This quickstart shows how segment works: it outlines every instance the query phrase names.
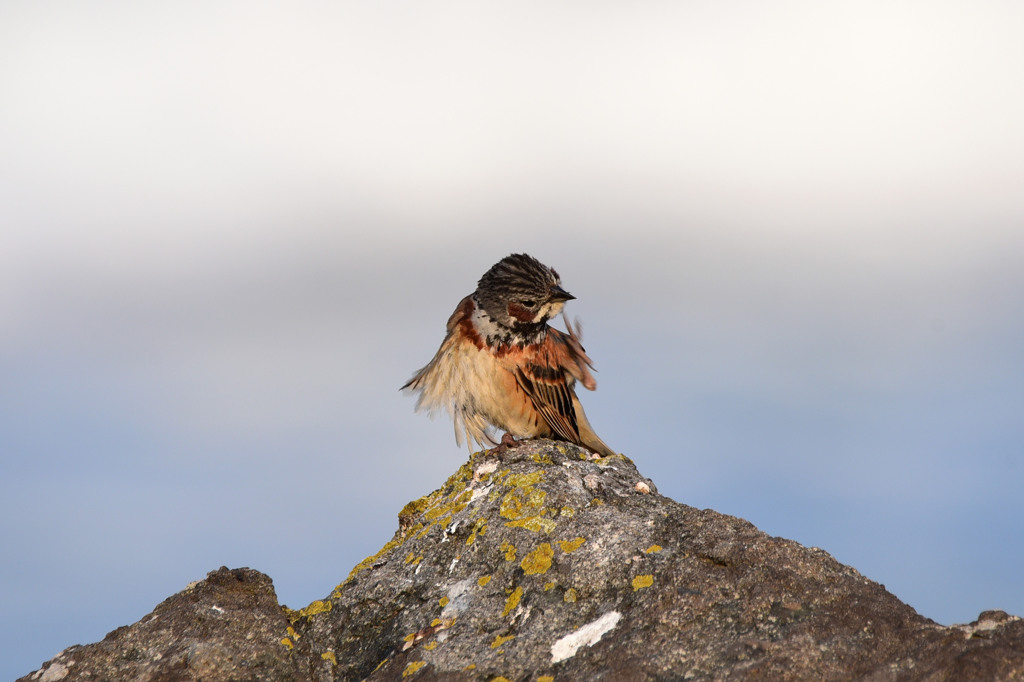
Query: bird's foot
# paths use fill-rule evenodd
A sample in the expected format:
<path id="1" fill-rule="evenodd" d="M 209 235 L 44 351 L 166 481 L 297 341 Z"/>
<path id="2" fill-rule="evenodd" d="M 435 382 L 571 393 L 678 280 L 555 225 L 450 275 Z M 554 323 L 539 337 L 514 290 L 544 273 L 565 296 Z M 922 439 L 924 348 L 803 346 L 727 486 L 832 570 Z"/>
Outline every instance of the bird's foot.
<path id="1" fill-rule="evenodd" d="M 504 457 L 510 449 L 518 448 L 522 442 L 516 440 L 512 435 L 506 432 L 502 436 L 498 445 L 491 449 L 488 453 L 496 457 L 500 460 L 504 460 Z"/>
<path id="2" fill-rule="evenodd" d="M 502 436 L 500 443 L 500 447 L 501 446 L 508 448 L 514 448 L 519 446 L 520 442 L 515 439 L 510 433 L 506 432 Z"/>

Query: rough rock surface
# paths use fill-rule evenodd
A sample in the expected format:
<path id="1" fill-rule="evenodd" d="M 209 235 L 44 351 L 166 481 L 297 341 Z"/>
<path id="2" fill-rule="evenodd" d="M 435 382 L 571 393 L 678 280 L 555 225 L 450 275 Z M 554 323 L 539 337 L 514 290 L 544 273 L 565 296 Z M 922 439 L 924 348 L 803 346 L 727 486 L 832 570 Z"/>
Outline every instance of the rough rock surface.
<path id="1" fill-rule="evenodd" d="M 231 570 L 223 567 L 161 603 L 148 615 L 133 625 L 121 627 L 111 632 L 100 642 L 85 646 L 73 646 L 61 652 L 38 671 L 20 679 L 47 682 L 59 680 L 269 680 L 297 680 L 299 669 L 280 640 L 285 636 L 288 620 L 278 603 L 270 578 L 261 573 L 246 568 Z"/>
<path id="2" fill-rule="evenodd" d="M 279 607 L 269 579 L 254 571 L 221 569 L 158 606 L 152 614 L 90 646 L 69 648 L 24 680 L 585 680 L 1024 680 L 1024 620 L 998 611 L 985 612 L 971 625 L 944 627 L 922 617 L 883 588 L 821 551 L 764 534 L 743 520 L 682 505 L 660 495 L 626 457 L 589 460 L 585 451 L 563 443 L 535 440 L 497 455 L 477 454 L 435 492 L 406 506 L 399 516 L 399 530 L 377 555 L 365 559 L 329 596 L 296 612 Z"/>

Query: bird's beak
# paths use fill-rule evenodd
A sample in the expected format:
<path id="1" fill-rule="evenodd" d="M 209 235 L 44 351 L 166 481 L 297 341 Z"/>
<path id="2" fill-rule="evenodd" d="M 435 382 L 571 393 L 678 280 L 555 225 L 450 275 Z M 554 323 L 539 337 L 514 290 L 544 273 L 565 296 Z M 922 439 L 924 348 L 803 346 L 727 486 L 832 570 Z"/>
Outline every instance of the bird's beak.
<path id="1" fill-rule="evenodd" d="M 552 285 L 549 291 L 550 300 L 555 301 L 566 301 L 575 299 L 576 297 L 571 294 L 558 285 Z"/>

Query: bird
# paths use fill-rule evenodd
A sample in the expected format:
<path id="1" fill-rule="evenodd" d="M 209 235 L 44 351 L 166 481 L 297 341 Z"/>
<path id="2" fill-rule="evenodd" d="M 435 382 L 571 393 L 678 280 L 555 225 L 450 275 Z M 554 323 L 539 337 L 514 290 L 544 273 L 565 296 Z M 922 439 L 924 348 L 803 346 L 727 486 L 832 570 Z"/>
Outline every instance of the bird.
<path id="1" fill-rule="evenodd" d="M 603 457 L 617 454 L 598 437 L 589 423 L 574 389 L 577 381 L 590 391 L 596 389 L 592 362 L 581 344 L 578 321 L 575 328 L 564 315 L 564 303 L 577 298 L 563 288 L 558 273 L 531 256 L 521 252 L 501 259 L 479 279 L 476 291 L 461 300 L 448 320 L 446 336 L 432 360 L 415 374 L 401 389 L 418 394 L 416 411 L 426 410 L 431 415 L 446 409 L 453 419 L 457 445 L 465 442 L 472 452 L 474 442 L 485 448 L 497 445 L 492 428 L 505 432 L 500 443 L 509 446 L 519 439 L 548 438 L 578 444 Z M 567 329 L 565 333 L 547 324 L 561 312 Z"/>

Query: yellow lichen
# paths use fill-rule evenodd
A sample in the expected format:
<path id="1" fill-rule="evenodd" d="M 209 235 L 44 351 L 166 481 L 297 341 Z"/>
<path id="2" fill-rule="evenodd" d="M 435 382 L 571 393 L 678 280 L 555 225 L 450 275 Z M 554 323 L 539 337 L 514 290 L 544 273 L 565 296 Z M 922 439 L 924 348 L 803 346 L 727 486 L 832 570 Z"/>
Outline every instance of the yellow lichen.
<path id="1" fill-rule="evenodd" d="M 403 641 L 407 642 L 411 642 L 415 641 L 416 633 L 410 633 L 403 638 Z"/>
<path id="2" fill-rule="evenodd" d="M 447 500 L 427 509 L 423 514 L 423 518 L 427 521 L 436 521 L 443 517 L 450 516 L 453 512 L 462 511 L 456 501 Z"/>
<path id="3" fill-rule="evenodd" d="M 400 524 L 409 522 L 430 505 L 429 496 L 425 496 L 407 503 L 399 513 L 399 518 Z"/>
<path id="4" fill-rule="evenodd" d="M 511 640 L 515 638 L 515 635 L 511 635 L 505 636 L 498 635 L 490 645 L 490 648 L 495 649 L 497 648 L 506 642 Z"/>
<path id="5" fill-rule="evenodd" d="M 316 600 L 301 610 L 295 611 L 289 611 L 289 619 L 292 624 L 303 618 L 308 618 L 321 613 L 329 612 L 333 607 L 333 603 L 329 600 Z"/>
<path id="6" fill-rule="evenodd" d="M 337 661 L 335 653 L 332 651 L 328 651 L 321 654 L 321 659 L 328 661 L 333 665 L 337 665 Z"/>
<path id="7" fill-rule="evenodd" d="M 346 583 L 353 579 L 358 573 L 374 565 L 383 556 L 404 543 L 406 536 L 399 536 L 389 541 L 375 554 L 364 559 L 352 569 L 345 582 Z M 340 586 L 334 591 L 340 594 Z"/>
<path id="8" fill-rule="evenodd" d="M 486 575 L 480 577 L 477 582 L 480 587 L 484 587 L 491 581 L 492 577 L 491 575 Z"/>
<path id="9" fill-rule="evenodd" d="M 546 498 L 546 491 L 530 486 L 512 488 L 503 498 L 498 512 L 503 518 L 514 520 L 528 516 L 535 516 L 543 512 L 543 505 Z"/>
<path id="10" fill-rule="evenodd" d="M 514 561 L 516 557 L 516 550 L 515 546 L 505 540 L 500 547 L 500 550 L 504 552 L 505 557 L 506 561 Z"/>
<path id="11" fill-rule="evenodd" d="M 473 475 L 471 462 L 467 462 L 447 480 L 441 489 L 407 504 L 399 514 L 399 520 L 402 533 L 398 540 L 399 544 L 416 534 L 421 537 L 427 533 L 432 526 L 450 522 L 451 516 L 465 509 L 472 494 L 471 490 L 467 487 Z M 406 529 L 415 517 L 421 517 L 430 523 L 419 523 Z"/>
<path id="12" fill-rule="evenodd" d="M 556 528 L 556 524 L 552 521 L 539 516 L 532 516 L 512 521 L 506 522 L 505 526 L 514 527 L 520 527 L 535 532 L 543 532 L 548 535 Z"/>
<path id="13" fill-rule="evenodd" d="M 286 647 L 290 650 L 294 647 L 294 646 L 291 640 L 287 637 L 280 639 L 280 643 Z"/>
<path id="14" fill-rule="evenodd" d="M 442 622 L 440 618 L 436 618 L 431 621 L 430 626 L 432 627 L 436 627 L 442 623 L 440 622 Z"/>
<path id="15" fill-rule="evenodd" d="M 502 676 L 499 676 L 492 679 L 491 682 L 513 682 L 510 680 Z"/>
<path id="16" fill-rule="evenodd" d="M 575 512 L 573 508 L 567 506 L 563 506 L 559 511 L 559 515 L 564 516 L 570 518 L 574 516 Z"/>
<path id="17" fill-rule="evenodd" d="M 429 650 L 433 650 L 437 648 L 438 644 L 439 643 L 435 640 L 424 645 L 424 649 Z"/>
<path id="18" fill-rule="evenodd" d="M 536 682 L 554 682 L 555 677 L 551 676 L 543 675 L 545 676 L 540 676 L 538 677 Z"/>
<path id="19" fill-rule="evenodd" d="M 604 501 L 598 498 L 595 498 L 591 500 L 590 505 L 593 506 L 600 506 L 604 505 Z"/>
<path id="20" fill-rule="evenodd" d="M 472 531 L 465 544 L 467 545 L 472 545 L 475 541 L 478 535 L 485 535 L 487 527 L 487 518 L 482 518 L 477 520 Z"/>
<path id="21" fill-rule="evenodd" d="M 544 574 L 550 568 L 552 559 L 554 555 L 554 551 L 549 543 L 542 543 L 533 551 L 526 555 L 520 565 L 524 572 L 528 575 Z"/>
<path id="22" fill-rule="evenodd" d="M 543 589 L 545 591 L 549 591 L 555 587 L 556 583 L 552 581 L 544 584 Z"/>
<path id="23" fill-rule="evenodd" d="M 417 661 L 409 663 L 403 671 L 402 676 L 403 678 L 413 674 L 426 665 L 426 661 Z"/>
<path id="24" fill-rule="evenodd" d="M 584 537 L 576 537 L 575 539 L 567 541 L 559 541 L 559 545 L 562 551 L 566 553 L 572 553 L 581 547 L 586 541 Z"/>
<path id="25" fill-rule="evenodd" d="M 570 588 L 563 594 L 563 601 L 566 603 L 573 603 L 577 601 L 577 594 L 575 588 Z"/>
<path id="26" fill-rule="evenodd" d="M 449 597 L 445 596 L 439 599 L 439 604 L 442 608 L 443 607 L 447 606 L 449 602 Z"/>
<path id="27" fill-rule="evenodd" d="M 653 544 L 644 551 L 648 554 L 659 552 L 663 549 L 659 544 Z"/>
<path id="28" fill-rule="evenodd" d="M 507 599 L 502 613 L 502 617 L 507 617 L 519 604 L 523 594 L 523 587 L 517 587 L 511 593 Z"/>
<path id="29" fill-rule="evenodd" d="M 632 579 L 632 584 L 634 591 L 649 587 L 653 584 L 653 575 L 649 574 L 644 574 L 642 575 L 638 575 Z"/>
<path id="30" fill-rule="evenodd" d="M 544 479 L 544 470 L 539 470 L 528 474 L 509 474 L 504 484 L 511 487 L 529 487 L 535 485 Z"/>

